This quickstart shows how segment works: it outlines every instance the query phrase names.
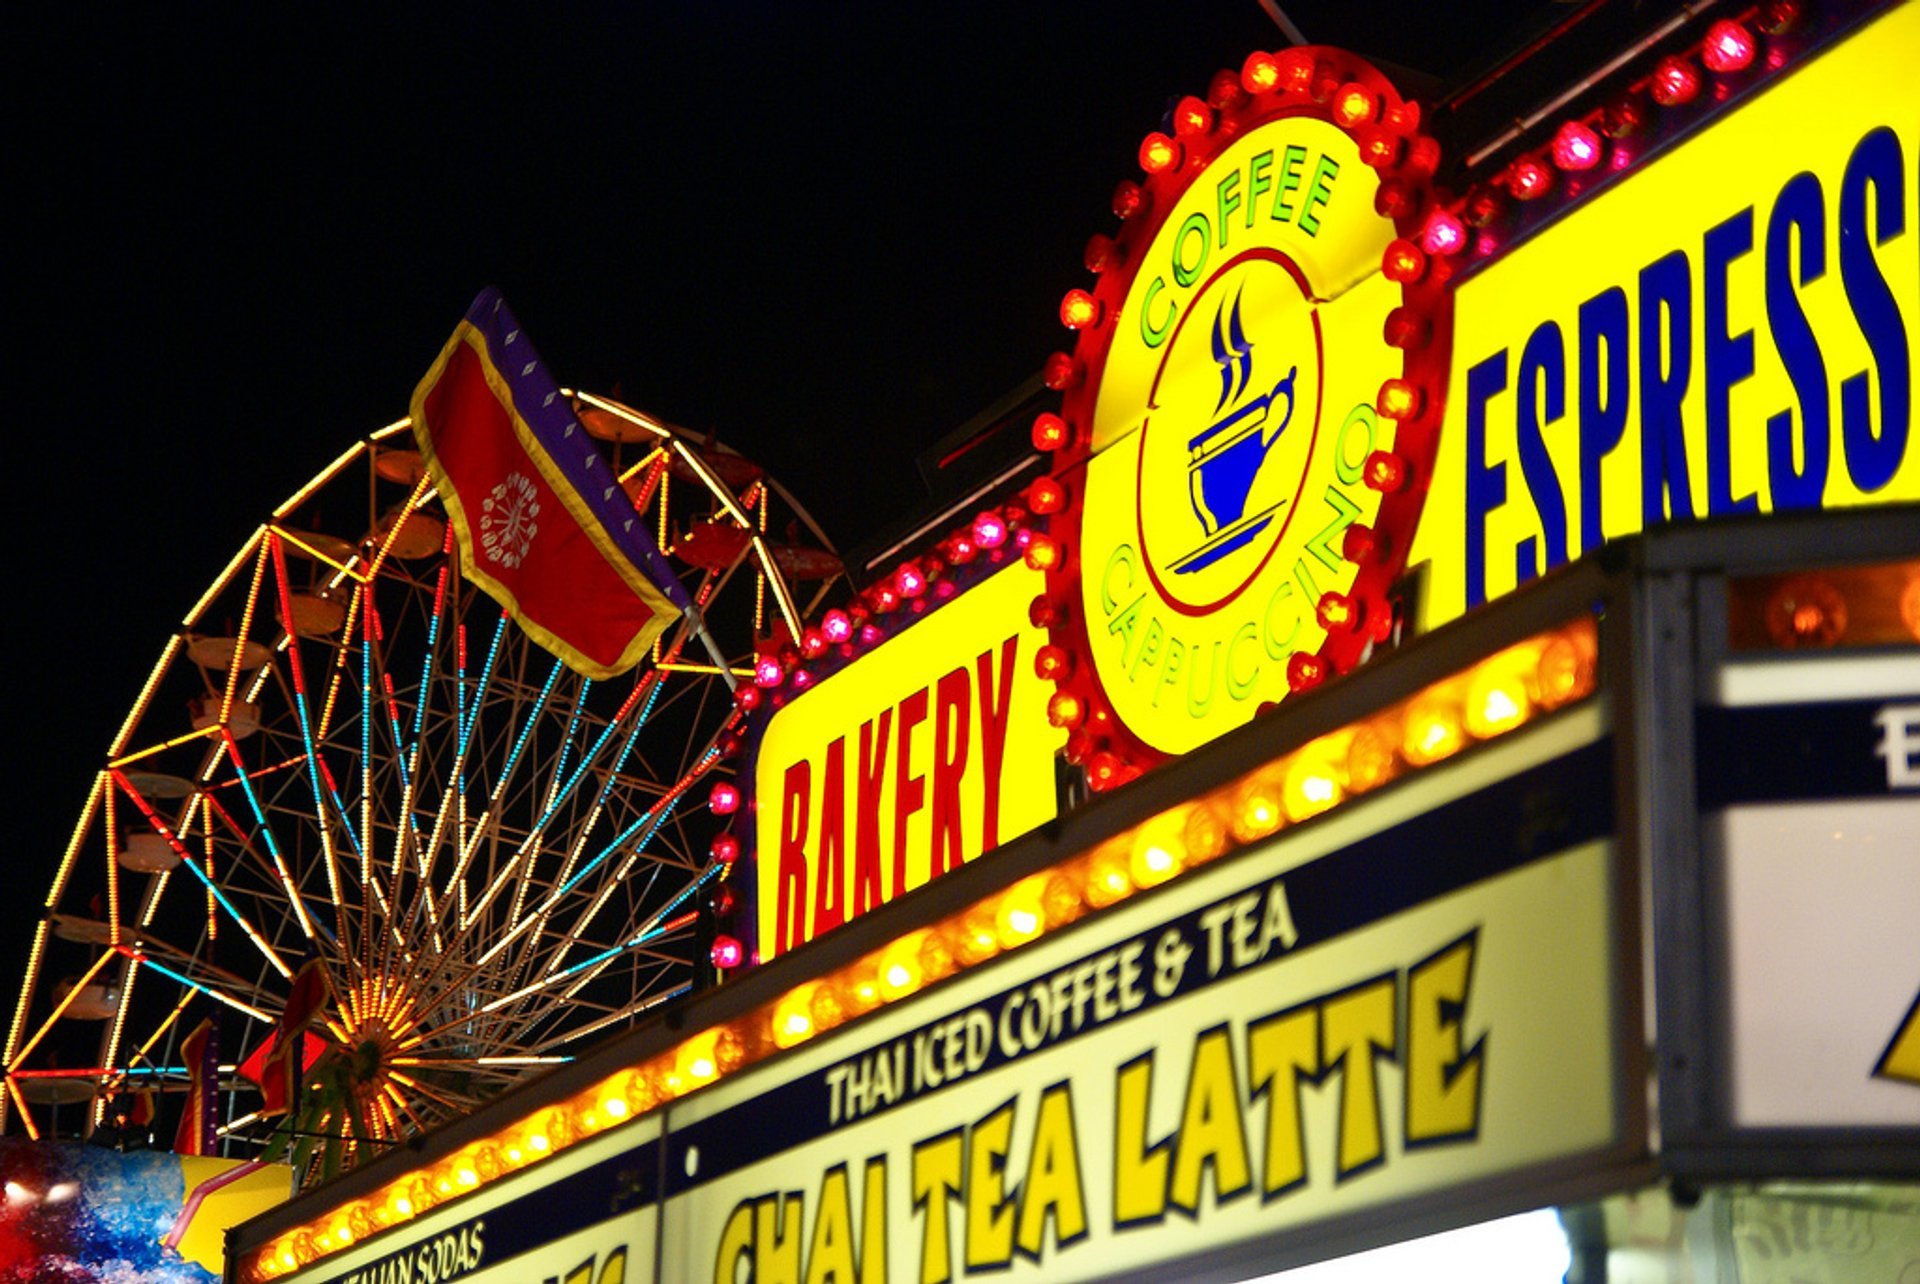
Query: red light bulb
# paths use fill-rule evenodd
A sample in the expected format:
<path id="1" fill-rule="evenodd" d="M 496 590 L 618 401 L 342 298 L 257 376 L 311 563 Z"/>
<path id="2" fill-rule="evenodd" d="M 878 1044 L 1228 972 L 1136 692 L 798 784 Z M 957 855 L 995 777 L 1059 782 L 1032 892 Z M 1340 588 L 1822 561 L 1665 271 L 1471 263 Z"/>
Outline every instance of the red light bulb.
<path id="1" fill-rule="evenodd" d="M 1223 69 L 1215 73 L 1210 83 L 1206 101 L 1215 109 L 1223 111 L 1236 108 L 1246 101 L 1248 95 L 1239 75 L 1231 70 Z"/>
<path id="2" fill-rule="evenodd" d="M 1061 321 L 1068 328 L 1078 330 L 1089 328 L 1096 324 L 1100 315 L 1100 305 L 1086 290 L 1076 288 L 1068 291 L 1062 300 L 1059 311 Z"/>
<path id="3" fill-rule="evenodd" d="M 1044 515 L 1057 512 L 1064 508 L 1066 501 L 1066 490 L 1057 480 L 1050 477 L 1044 477 L 1035 481 L 1029 489 L 1027 495 L 1028 502 L 1033 512 Z"/>
<path id="4" fill-rule="evenodd" d="M 1057 691 L 1049 698 L 1046 715 L 1051 725 L 1070 730 L 1080 725 L 1084 718 L 1084 706 L 1078 697 L 1070 691 Z"/>
<path id="5" fill-rule="evenodd" d="M 739 940 L 729 935 L 721 934 L 714 938 L 710 951 L 710 960 L 715 967 L 724 971 L 739 967 L 744 960 L 744 948 Z"/>
<path id="6" fill-rule="evenodd" d="M 738 839 L 730 833 L 721 833 L 714 838 L 710 844 L 710 855 L 715 862 L 728 865 L 738 859 L 740 852 L 740 845 Z"/>
<path id="7" fill-rule="evenodd" d="M 736 785 L 727 781 L 720 781 L 713 786 L 709 796 L 709 808 L 712 813 L 718 815 L 730 815 L 738 810 L 742 801 L 740 791 Z"/>
<path id="8" fill-rule="evenodd" d="M 833 609 L 826 612 L 821 621 L 821 631 L 828 641 L 835 644 L 843 643 L 851 639 L 853 631 L 853 623 L 849 613 L 839 609 Z"/>
<path id="9" fill-rule="evenodd" d="M 1554 161 L 1562 170 L 1581 171 L 1591 168 L 1600 161 L 1603 149 L 1599 136 L 1581 121 L 1570 120 L 1563 123 L 1554 137 L 1551 150 Z"/>
<path id="10" fill-rule="evenodd" d="M 1027 543 L 1023 557 L 1029 568 L 1044 571 L 1051 571 L 1061 564 L 1064 552 L 1059 542 L 1048 536 L 1034 533 Z"/>
<path id="11" fill-rule="evenodd" d="M 1382 415 L 1397 420 L 1409 419 L 1418 413 L 1423 399 L 1420 387 L 1411 381 L 1401 378 L 1389 378 L 1382 383 L 1375 406 Z"/>
<path id="12" fill-rule="evenodd" d="M 1379 109 L 1379 97 L 1363 85 L 1351 82 L 1341 86 L 1334 95 L 1331 106 L 1331 112 L 1336 122 L 1350 130 L 1373 121 Z"/>
<path id="13" fill-rule="evenodd" d="M 754 683 L 761 688 L 770 688 L 778 686 L 785 677 L 784 667 L 777 655 L 763 654 L 756 658 L 754 665 Z"/>
<path id="14" fill-rule="evenodd" d="M 1406 482 L 1406 466 L 1404 461 L 1392 452 L 1377 450 L 1369 454 L 1363 469 L 1363 482 L 1370 488 L 1383 493 L 1397 492 Z"/>
<path id="15" fill-rule="evenodd" d="M 828 648 L 828 643 L 823 632 L 817 627 L 809 627 L 803 630 L 799 645 L 800 654 L 807 659 L 815 659 L 824 654 Z"/>
<path id="16" fill-rule="evenodd" d="M 1289 659 L 1287 670 L 1288 683 L 1290 691 L 1297 693 L 1311 689 L 1321 684 L 1327 676 L 1327 667 L 1319 657 L 1305 652 L 1296 652 Z"/>
<path id="17" fill-rule="evenodd" d="M 1036 675 L 1044 680 L 1055 681 L 1062 679 L 1070 673 L 1072 668 L 1071 656 L 1065 649 L 1048 643 L 1035 652 L 1034 667 Z"/>
<path id="18" fill-rule="evenodd" d="M 1763 6 L 1757 22 L 1761 30 L 1770 35 L 1782 34 L 1797 25 L 1803 15 L 1804 7 L 1801 0 L 1770 0 Z"/>
<path id="19" fill-rule="evenodd" d="M 894 581 L 896 590 L 903 598 L 915 598 L 925 591 L 927 584 L 925 576 L 915 563 L 909 562 L 903 564 L 896 570 Z"/>
<path id="20" fill-rule="evenodd" d="M 1536 157 L 1528 156 L 1515 160 L 1509 172 L 1509 187 L 1515 197 L 1521 200 L 1533 200 L 1545 195 L 1551 190 L 1554 181 L 1553 170 Z"/>
<path id="21" fill-rule="evenodd" d="M 1363 523 L 1354 522 L 1348 525 L 1342 536 L 1342 557 L 1356 565 L 1366 563 L 1372 560 L 1377 550 L 1378 540 L 1373 528 Z"/>
<path id="22" fill-rule="evenodd" d="M 1065 391 L 1078 383 L 1083 372 L 1079 363 L 1069 353 L 1055 352 L 1048 357 L 1042 368 L 1043 383 L 1052 391 Z"/>
<path id="23" fill-rule="evenodd" d="M 1427 261 L 1425 253 L 1411 241 L 1402 238 L 1392 241 L 1383 255 L 1382 266 L 1383 274 L 1390 280 L 1404 284 L 1415 283 L 1424 273 Z"/>
<path id="24" fill-rule="evenodd" d="M 1116 217 L 1125 220 L 1141 213 L 1146 209 L 1148 202 L 1143 189 L 1136 183 L 1131 180 L 1123 180 L 1115 187 L 1111 200 L 1111 208 Z"/>
<path id="25" fill-rule="evenodd" d="M 1241 72 L 1242 87 L 1250 94 L 1271 93 L 1280 86 L 1280 61 L 1268 52 L 1255 52 L 1246 59 Z"/>
<path id="26" fill-rule="evenodd" d="M 1397 164 L 1404 154 L 1406 145 L 1402 137 L 1383 128 L 1371 128 L 1363 131 L 1360 141 L 1360 147 L 1363 163 L 1376 170 L 1385 170 Z"/>
<path id="27" fill-rule="evenodd" d="M 980 547 L 990 549 L 997 548 L 1004 544 L 1008 536 L 1008 528 L 1006 523 L 998 514 L 991 512 L 983 512 L 975 518 L 972 528 L 974 542 Z"/>
<path id="28" fill-rule="evenodd" d="M 1465 226 L 1459 217 L 1444 209 L 1435 209 L 1429 216 L 1421 237 L 1421 245 L 1429 254 L 1450 255 L 1464 248 L 1467 239 Z"/>
<path id="29" fill-rule="evenodd" d="M 1109 751 L 1101 750 L 1089 755 L 1086 767 L 1089 785 L 1096 792 L 1103 792 L 1114 787 L 1121 782 L 1122 764 L 1118 757 Z"/>
<path id="30" fill-rule="evenodd" d="M 1186 96 L 1179 101 L 1174 110 L 1172 120 L 1175 137 L 1183 138 L 1204 135 L 1212 129 L 1214 121 L 1213 109 L 1204 101 L 1195 96 Z"/>
<path id="31" fill-rule="evenodd" d="M 1709 70 L 1722 75 L 1743 70 L 1752 63 L 1756 50 L 1754 38 L 1744 25 L 1731 19 L 1723 19 L 1711 24 L 1702 47 L 1702 60 Z"/>
<path id="32" fill-rule="evenodd" d="M 1183 157 L 1183 147 L 1165 134 L 1155 132 L 1147 135 L 1140 146 L 1138 158 L 1141 167 L 1147 174 L 1159 174 L 1177 168 Z"/>
<path id="33" fill-rule="evenodd" d="M 1285 51 L 1278 61 L 1278 87 L 1286 93 L 1297 96 L 1307 96 L 1313 88 L 1316 80 L 1317 64 L 1313 56 L 1296 49 Z"/>
<path id="34" fill-rule="evenodd" d="M 1330 631 L 1353 628 L 1359 621 L 1361 612 L 1358 602 L 1350 596 L 1333 591 L 1329 591 L 1322 594 L 1316 607 L 1316 617 L 1322 627 Z"/>
<path id="35" fill-rule="evenodd" d="M 1505 203 L 1498 191 L 1490 187 L 1478 188 L 1464 206 L 1465 222 L 1476 228 L 1484 228 L 1499 218 L 1505 211 Z"/>
<path id="36" fill-rule="evenodd" d="M 1390 312 L 1383 328 L 1383 336 L 1388 345 L 1404 351 L 1417 349 L 1424 346 L 1430 336 L 1430 325 L 1421 315 L 1401 305 Z"/>
<path id="37" fill-rule="evenodd" d="M 1051 412 L 1043 412 L 1034 419 L 1031 432 L 1031 439 L 1035 448 L 1043 452 L 1054 452 L 1064 447 L 1071 438 L 1071 431 L 1066 421 L 1060 416 Z M 977 540 L 985 547 L 994 546 Z"/>
<path id="38" fill-rule="evenodd" d="M 1098 274 L 1102 273 L 1115 264 L 1117 248 L 1113 240 L 1105 235 L 1096 233 L 1088 241 L 1083 251 L 1083 262 L 1088 271 Z"/>
<path id="39" fill-rule="evenodd" d="M 1670 56 L 1661 60 L 1654 71 L 1651 84 L 1651 94 L 1657 104 L 1668 107 L 1682 105 L 1691 101 L 1698 95 L 1701 86 L 1699 73 L 1684 57 Z"/>
<path id="40" fill-rule="evenodd" d="M 1050 628 L 1061 618 L 1060 613 L 1051 598 L 1043 594 L 1035 597 L 1029 605 L 1029 618 L 1032 625 L 1037 628 Z"/>

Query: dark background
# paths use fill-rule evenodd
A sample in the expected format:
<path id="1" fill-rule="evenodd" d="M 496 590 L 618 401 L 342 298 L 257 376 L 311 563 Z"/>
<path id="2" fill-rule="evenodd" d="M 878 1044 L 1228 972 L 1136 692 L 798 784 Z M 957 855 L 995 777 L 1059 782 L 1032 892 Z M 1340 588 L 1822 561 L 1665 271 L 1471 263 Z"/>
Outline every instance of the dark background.
<path id="1" fill-rule="evenodd" d="M 479 287 L 498 284 L 560 379 L 719 436 L 766 465 L 846 548 L 915 503 L 914 455 L 1026 378 L 1066 337 L 1055 319 L 1059 295 L 1085 279 L 1080 250 L 1090 233 L 1111 230 L 1108 196 L 1175 98 L 1286 37 L 1255 0 L 924 5 L 708 3 L 616 6 L 158 7 L 128 15 L 66 5 L 8 19 L 7 205 L 17 218 L 7 258 L 7 639 L 4 735 L 9 812 L 0 971 L 17 977 L 29 929 L 102 753 L 171 629 L 257 523 L 355 439 L 406 414 L 409 393 Z M 1285 7 L 1310 39 L 1455 82 L 1567 7 L 1538 0 L 1445 4 L 1314 0 Z"/>

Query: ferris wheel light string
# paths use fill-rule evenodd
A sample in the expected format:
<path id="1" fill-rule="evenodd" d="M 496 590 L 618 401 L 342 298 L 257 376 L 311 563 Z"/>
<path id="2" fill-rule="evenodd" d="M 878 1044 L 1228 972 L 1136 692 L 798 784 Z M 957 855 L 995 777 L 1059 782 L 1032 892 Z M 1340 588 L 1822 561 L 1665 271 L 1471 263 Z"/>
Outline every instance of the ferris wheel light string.
<path id="1" fill-rule="evenodd" d="M 664 686 L 655 676 L 650 686 L 647 697 L 609 770 L 603 779 L 589 810 L 586 822 L 579 827 L 579 835 L 568 853 L 559 875 L 564 884 L 569 881 L 569 872 L 586 845 L 587 839 L 602 812 L 615 780 L 623 771 L 641 732 L 649 720 Z"/>
<path id="2" fill-rule="evenodd" d="M 326 879 L 334 910 L 336 931 L 344 931 L 345 915 L 338 868 L 339 860 L 332 838 L 333 825 L 327 821 L 327 795 L 323 790 L 318 767 L 318 753 L 307 704 L 304 670 L 298 646 L 290 646 L 288 654 L 298 719 L 307 755 L 307 775 L 317 814 Z M 283 546 L 277 536 L 270 536 L 267 547 L 272 559 L 283 619 L 292 620 L 290 589 Z M 336 812 L 343 811 L 336 796 L 333 800 Z M 250 614 L 254 602 L 250 599 L 248 609 Z"/>
<path id="3" fill-rule="evenodd" d="M 317 731 L 323 737 L 327 735 L 338 703 L 339 692 L 345 680 L 352 647 L 343 645 L 337 649 L 337 654 L 331 666 L 326 698 L 323 703 Z M 350 638 L 356 625 L 361 596 L 356 593 L 351 598 L 341 632 L 344 637 Z M 297 639 L 290 625 L 284 640 L 287 645 L 292 645 Z"/>
<path id="4" fill-rule="evenodd" d="M 589 693 L 594 685 L 593 678 L 583 678 L 575 699 L 566 729 L 561 738 L 559 751 L 551 769 L 551 778 L 546 805 L 551 805 L 558 791 L 571 750 L 576 730 Z"/>
<path id="5" fill-rule="evenodd" d="M 239 628 L 236 635 L 242 647 L 249 632 L 257 603 L 269 552 L 278 546 L 270 536 L 262 539 L 268 528 L 262 527 L 255 537 L 258 548 L 252 581 L 244 602 Z M 223 726 L 228 724 L 242 673 L 241 667 L 236 663 L 230 666 L 222 690 L 222 696 L 216 721 Z"/>
<path id="6" fill-rule="evenodd" d="M 262 1118 L 264 1112 L 256 1110 L 216 1127 L 215 1132 L 217 1137 L 226 1137 L 237 1131 L 241 1130 Z"/>
<path id="7" fill-rule="evenodd" d="M 39 967 L 43 957 L 50 926 L 49 922 L 44 919 L 37 923 L 30 949 L 24 987 L 10 1026 L 5 1051 L 5 1064 L 16 1064 L 15 1051 L 28 1014 L 30 997 L 36 989 Z"/>
<path id="8" fill-rule="evenodd" d="M 123 969 L 121 981 L 121 996 L 101 1058 L 101 1065 L 112 1067 L 116 1061 L 127 1014 L 131 1006 L 134 989 L 139 974 L 130 961 Z M 92 1113 L 93 1121 L 96 1125 L 103 1119 L 107 1101 L 104 1096 L 95 1096 Z"/>
<path id="9" fill-rule="evenodd" d="M 355 443 L 346 449 L 317 475 L 293 494 L 272 513 L 274 520 L 283 520 L 314 493 L 329 482 L 363 453 L 367 451 L 367 441 Z M 402 421 L 401 426 L 408 426 L 409 421 Z"/>
<path id="10" fill-rule="evenodd" d="M 568 969 L 561 977 L 570 975 L 596 963 L 604 963 L 629 950 L 643 946 L 672 933 L 685 925 L 682 918 L 662 923 L 661 919 L 702 889 L 723 866 L 715 862 L 702 872 L 699 877 L 652 917 L 646 926 L 628 942 L 604 953 L 600 958 Z M 567 991 L 565 997 L 570 999 L 594 977 L 590 975 L 585 977 Z M 583 917 L 583 922 L 590 920 L 591 915 Z"/>
<path id="11" fill-rule="evenodd" d="M 186 642 L 183 633 L 175 633 L 170 637 L 157 662 L 150 671 L 145 683 L 109 747 L 108 757 L 122 752 L 136 725 L 144 715 L 161 680 Z"/>
<path id="12" fill-rule="evenodd" d="M 151 1050 L 180 1017 L 194 997 L 189 993 L 184 995 L 157 1027 L 135 1051 L 130 1058 L 130 1062 L 137 1062 L 147 1057 Z M 155 1073 L 165 1073 L 157 1069 Z"/>
<path id="13" fill-rule="evenodd" d="M 115 772 L 116 780 L 143 812 L 153 829 L 172 846 L 181 859 L 181 865 L 191 872 L 256 946 L 272 966 L 286 979 L 291 979 L 294 972 L 217 886 L 212 878 L 200 868 L 194 857 L 124 777 Z"/>
<path id="14" fill-rule="evenodd" d="M 224 592 L 232 578 L 248 556 L 255 553 L 257 544 L 265 530 L 264 525 L 253 532 L 218 576 L 212 581 L 207 589 L 183 618 L 183 628 L 193 629 L 200 616 L 220 593 Z"/>
<path id="15" fill-rule="evenodd" d="M 247 775 L 230 730 L 222 726 L 221 733 L 244 795 L 248 801 L 281 881 L 309 940 L 314 937 L 316 925 L 309 915 L 257 796 Z M 232 819 L 223 808 L 218 809 L 232 827 Z"/>
<path id="16" fill-rule="evenodd" d="M 449 881 L 449 893 L 460 884 L 460 876 L 464 869 L 466 852 L 464 775 L 472 728 L 477 721 L 479 706 L 491 682 L 500 648 L 509 620 L 504 610 L 499 618 L 472 702 L 473 717 L 470 722 L 462 707 L 465 703 L 464 684 L 465 629 L 463 624 L 457 630 L 456 713 L 457 744 L 452 774 L 454 787 L 452 793 L 458 804 L 460 820 L 458 843 L 462 850 L 460 867 Z M 449 812 L 444 798 L 427 842 L 421 875 L 431 893 L 431 868 L 439 850 Z M 435 921 L 444 916 L 442 912 L 436 912 L 431 915 Z M 421 709 L 426 703 L 423 696 Z"/>
<path id="17" fill-rule="evenodd" d="M 353 562 L 360 560 L 357 555 L 350 555 L 346 562 L 341 561 L 302 537 L 300 533 L 277 524 L 270 527 L 273 534 L 296 547 L 312 559 L 333 568 L 334 573 L 328 582 L 327 588 L 334 588 L 344 579 L 353 579 L 358 585 L 367 582 L 367 576 L 362 572 L 353 569 Z"/>
<path id="18" fill-rule="evenodd" d="M 525 861 L 544 835 L 546 826 L 576 788 L 611 737 L 655 679 L 657 674 L 650 672 L 637 681 L 634 689 L 583 757 L 581 762 L 554 797 L 507 864 L 489 886 L 474 914 L 483 913 L 520 864 Z M 477 961 L 481 965 L 486 964 L 537 920 L 531 917 L 522 921 Z M 519 899 L 525 888 L 525 880 L 521 880 L 520 891 L 516 892 L 516 919 Z"/>
<path id="19" fill-rule="evenodd" d="M 9 1100 L 17 1105 L 20 1117 L 30 1141 L 37 1142 L 42 1138 L 16 1080 L 10 1074 L 5 1081 Z M 0 1122 L 4 1122 L 4 1114 L 0 1112 Z"/>
<path id="20" fill-rule="evenodd" d="M 274 1020 L 269 1014 L 212 986 L 194 980 L 156 961 L 142 952 L 128 951 L 128 956 L 143 966 L 159 972 L 180 984 L 266 1024 L 271 1024 Z"/>
<path id="21" fill-rule="evenodd" d="M 177 735 L 165 741 L 117 757 L 109 758 L 108 766 L 114 768 L 124 767 L 196 740 L 213 738 L 217 733 L 214 726 Z"/>
<path id="22" fill-rule="evenodd" d="M 307 938 L 311 940 L 314 935 L 313 923 L 308 916 L 302 899 L 294 887 L 289 873 L 276 852 L 273 864 L 267 871 L 277 877 L 286 893 Z M 216 813 L 240 843 L 242 850 L 263 866 L 267 866 L 231 815 L 209 791 L 201 794 L 211 816 Z"/>
<path id="23" fill-rule="evenodd" d="M 605 411 L 625 421 L 652 433 L 659 438 L 670 438 L 670 430 L 652 419 L 619 404 L 602 398 L 583 390 L 561 388 L 562 395 L 571 397 Z"/>
<path id="24" fill-rule="evenodd" d="M 102 953 L 56 1004 L 46 1020 L 29 1040 L 9 1061 L 6 1067 L 7 1074 L 12 1075 L 26 1058 L 53 1027 L 109 960 L 117 956 L 117 950 L 110 948 Z"/>
<path id="25" fill-rule="evenodd" d="M 453 885 L 463 888 L 465 875 L 472 859 L 488 831 L 488 823 L 510 783 L 523 750 L 538 720 L 542 714 L 564 669 L 564 663 L 557 658 L 516 739 L 487 804 L 469 836 L 463 842 L 461 853 L 452 878 Z M 460 926 L 463 931 L 469 927 L 472 920 L 467 910 L 463 909 L 460 915 Z M 573 717 L 578 717 L 578 704 Z"/>

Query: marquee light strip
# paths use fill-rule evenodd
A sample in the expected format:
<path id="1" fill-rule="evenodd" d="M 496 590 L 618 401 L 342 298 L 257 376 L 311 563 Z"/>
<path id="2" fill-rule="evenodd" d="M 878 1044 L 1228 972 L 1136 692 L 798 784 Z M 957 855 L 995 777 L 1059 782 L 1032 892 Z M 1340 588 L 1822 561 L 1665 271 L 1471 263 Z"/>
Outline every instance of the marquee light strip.
<path id="1" fill-rule="evenodd" d="M 800 985 L 736 1020 L 709 1028 L 560 1102 L 546 1106 L 443 1159 L 410 1171 L 281 1235 L 239 1261 L 241 1284 L 262 1284 L 302 1269 L 706 1087 L 1003 953 L 1017 950 L 1080 919 L 1358 799 L 1386 784 L 1516 730 L 1534 719 L 1587 697 L 1597 686 L 1597 630 L 1587 617 L 1505 648 L 1373 715 L 1320 737 L 1204 795 L 1167 810 L 1069 860 L 1017 882 L 924 929 L 907 934 L 845 967 Z"/>

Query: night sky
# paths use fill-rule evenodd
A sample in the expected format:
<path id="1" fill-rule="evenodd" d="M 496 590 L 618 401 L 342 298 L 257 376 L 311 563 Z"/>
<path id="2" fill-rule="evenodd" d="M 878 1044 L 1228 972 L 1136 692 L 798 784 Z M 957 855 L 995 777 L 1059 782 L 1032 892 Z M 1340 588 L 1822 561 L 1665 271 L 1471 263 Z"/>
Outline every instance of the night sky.
<path id="1" fill-rule="evenodd" d="M 5 970 L 17 976 L 30 924 L 107 743 L 180 616 L 270 510 L 356 439 L 405 415 L 410 392 L 478 288 L 497 284 L 560 379 L 722 438 L 768 466 L 845 549 L 914 504 L 914 455 L 1029 376 L 1065 337 L 1054 316 L 1060 293 L 1085 280 L 1080 247 L 1112 224 L 1108 196 L 1175 98 L 1285 37 L 1255 0 L 945 5 L 656 3 L 534 7 L 168 7 L 120 15 L 65 5 L 10 19 L 9 207 L 27 217 L 8 254 L 11 562 L 5 726 L 12 810 Z M 1521 24 L 1552 9 L 1537 0 L 1478 6 L 1317 2 L 1285 6 L 1310 39 L 1451 79 L 1487 61 Z"/>

